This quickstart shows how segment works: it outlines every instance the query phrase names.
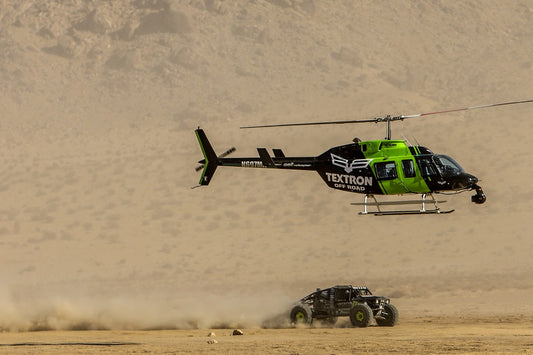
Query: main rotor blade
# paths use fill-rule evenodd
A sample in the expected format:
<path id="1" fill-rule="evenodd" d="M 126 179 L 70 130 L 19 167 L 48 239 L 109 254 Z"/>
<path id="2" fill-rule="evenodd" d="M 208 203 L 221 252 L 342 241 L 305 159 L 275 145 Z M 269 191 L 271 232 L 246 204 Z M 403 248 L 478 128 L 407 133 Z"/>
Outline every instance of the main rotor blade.
<path id="1" fill-rule="evenodd" d="M 533 102 L 533 98 L 529 100 L 514 101 L 492 104 L 445 110 L 432 112 L 422 113 L 411 115 L 391 116 L 379 117 L 371 119 L 353 120 L 333 121 L 311 122 L 296 123 L 278 124 L 266 125 L 246 126 L 240 127 L 241 129 L 260 128 L 282 127 L 295 126 L 327 125 L 338 124 L 365 123 L 370 123 L 387 122 L 406 119 L 406 118 L 410 118 L 426 116 L 438 114 L 449 113 L 484 108 L 508 105 L 527 103 Z"/>
<path id="2" fill-rule="evenodd" d="M 336 121 L 311 122 L 298 123 L 278 124 L 268 125 L 246 126 L 240 127 L 241 129 L 258 128 L 282 127 L 293 126 L 302 126 L 319 125 L 338 124 L 361 123 L 367 123 L 380 122 L 386 118 L 375 118 L 373 119 L 356 120 Z"/>
<path id="3" fill-rule="evenodd" d="M 425 116 L 437 114 L 447 113 L 477 109 L 493 107 L 499 106 L 510 105 L 516 104 L 529 103 L 533 102 L 533 99 L 529 99 L 531 100 L 526 100 L 507 102 L 500 103 L 475 106 L 463 108 L 451 109 L 447 110 L 424 113 L 422 113 L 413 115 L 401 116 L 403 118 L 409 118 Z"/>

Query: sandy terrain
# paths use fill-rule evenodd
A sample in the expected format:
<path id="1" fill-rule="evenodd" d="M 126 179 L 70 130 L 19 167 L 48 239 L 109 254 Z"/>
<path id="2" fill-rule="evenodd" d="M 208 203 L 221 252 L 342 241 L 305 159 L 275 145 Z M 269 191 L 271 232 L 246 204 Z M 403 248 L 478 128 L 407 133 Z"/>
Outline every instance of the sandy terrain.
<path id="1" fill-rule="evenodd" d="M 402 321 L 401 326 L 393 328 L 371 327 L 363 329 L 350 328 L 256 329 L 245 329 L 242 336 L 233 336 L 230 329 L 190 330 L 119 331 L 89 331 L 71 332 L 59 331 L 24 333 L 0 334 L 2 345 L 0 350 L 15 354 L 20 353 L 37 352 L 43 354 L 82 353 L 86 354 L 99 353 L 145 353 L 194 354 L 199 353 L 260 354 L 345 354 L 362 353 L 375 354 L 390 353 L 413 354 L 522 353 L 533 353 L 533 321 L 531 317 L 518 319 L 514 317 L 494 319 L 476 318 L 472 319 L 436 317 L 430 320 L 414 319 Z M 208 343 L 214 339 L 217 343 Z"/>
<path id="2" fill-rule="evenodd" d="M 276 130 L 239 130 L 242 125 L 370 118 L 387 114 L 398 115 L 533 98 L 533 4 L 528 0 L 452 2 L 430 1 L 319 1 L 315 0 L 193 1 L 147 0 L 102 1 L 0 0 L 0 197 L 0 326 L 3 345 L 23 342 L 132 341 L 139 348 L 196 346 L 204 351 L 206 329 L 240 327 L 248 330 L 243 339 L 218 337 L 220 349 L 247 347 L 249 341 L 270 351 L 307 352 L 313 344 L 343 352 L 341 339 L 353 334 L 370 334 L 364 346 L 372 353 L 382 331 L 394 339 L 392 351 L 403 352 L 413 342 L 432 351 L 531 351 L 531 318 L 533 314 L 533 273 L 530 200 L 533 153 L 528 144 L 533 132 L 533 104 L 509 106 L 407 120 L 393 125 L 393 138 L 405 138 L 454 157 L 467 171 L 479 177 L 488 199 L 485 205 L 472 205 L 469 193 L 447 197 L 447 207 L 457 210 L 451 215 L 378 218 L 357 215 L 361 195 L 329 190 L 315 173 L 253 169 L 219 169 L 208 188 L 191 189 L 200 179 L 194 168 L 202 157 L 193 130 L 201 125 L 218 153 L 235 146 L 234 156 L 257 156 L 256 147 L 282 148 L 287 155 L 315 155 L 354 139 L 383 139 L 386 127 L 371 125 L 288 128 Z M 262 330 L 263 322 L 315 288 L 343 284 L 368 285 L 375 293 L 391 297 L 403 321 L 395 329 Z M 121 347 L 90 347 L 96 351 L 125 350 Z M 25 352 L 29 348 L 8 346 L 1 350 Z M 134 332 L 145 329 L 183 329 L 176 331 Z M 458 317 L 464 320 L 457 326 L 450 320 Z M 445 339 L 457 345 L 446 349 Z M 502 317 L 510 322 L 493 323 Z"/>

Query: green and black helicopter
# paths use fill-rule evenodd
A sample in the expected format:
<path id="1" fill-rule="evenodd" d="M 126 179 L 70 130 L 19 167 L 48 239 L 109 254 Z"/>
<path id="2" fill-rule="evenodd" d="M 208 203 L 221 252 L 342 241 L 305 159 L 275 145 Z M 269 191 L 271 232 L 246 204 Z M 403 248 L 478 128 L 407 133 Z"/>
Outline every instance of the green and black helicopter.
<path id="1" fill-rule="evenodd" d="M 365 194 L 364 203 L 352 203 L 364 207 L 360 214 L 389 215 L 418 214 L 439 214 L 452 212 L 455 210 L 441 210 L 437 204 L 445 201 L 436 201 L 432 194 L 453 194 L 468 191 L 474 191 L 471 201 L 477 204 L 484 204 L 486 197 L 475 176 L 466 172 L 455 160 L 446 155 L 434 153 L 426 147 L 418 145 L 410 145 L 406 140 L 391 140 L 391 122 L 417 117 L 492 107 L 533 102 L 533 100 L 517 101 L 401 116 L 389 116 L 360 120 L 331 121 L 265 125 L 240 127 L 244 129 L 295 126 L 362 123 L 387 123 L 387 137 L 382 140 L 361 141 L 356 138 L 353 143 L 334 147 L 320 155 L 312 157 L 286 157 L 281 149 L 273 149 L 272 157 L 265 148 L 257 148 L 259 157 L 241 158 L 225 158 L 236 149 L 232 148 L 217 156 L 204 131 L 198 127 L 195 131 L 204 156 L 196 170 L 203 170 L 199 185 L 209 185 L 218 166 L 225 166 L 255 168 L 269 168 L 316 171 L 330 188 L 344 191 Z M 406 194 L 421 194 L 421 200 L 387 201 L 378 202 L 375 195 L 403 195 Z M 402 210 L 382 210 L 384 206 L 404 205 L 419 204 L 421 208 Z M 368 207 L 375 207 L 371 212 Z M 430 207 L 425 207 L 428 202 Z"/>

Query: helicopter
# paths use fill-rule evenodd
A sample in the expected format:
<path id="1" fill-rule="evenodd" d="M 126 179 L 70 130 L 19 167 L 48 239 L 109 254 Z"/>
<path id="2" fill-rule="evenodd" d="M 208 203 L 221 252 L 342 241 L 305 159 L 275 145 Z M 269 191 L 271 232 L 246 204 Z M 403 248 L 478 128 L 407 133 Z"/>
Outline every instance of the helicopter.
<path id="1" fill-rule="evenodd" d="M 209 185 L 218 166 L 226 166 L 252 168 L 267 168 L 316 171 L 329 188 L 365 195 L 363 203 L 351 203 L 363 207 L 360 215 L 369 215 L 447 214 L 455 210 L 442 210 L 437 204 L 447 202 L 434 199 L 433 194 L 456 194 L 468 191 L 475 191 L 470 200 L 476 204 L 484 204 L 487 198 L 482 188 L 478 184 L 479 178 L 465 171 L 454 159 L 447 155 L 433 153 L 429 148 L 419 145 L 411 145 L 408 141 L 391 139 L 391 123 L 411 118 L 484 108 L 533 102 L 533 100 L 522 100 L 409 115 L 376 117 L 371 119 L 293 123 L 249 126 L 239 127 L 244 129 L 339 124 L 374 123 L 386 123 L 386 139 L 362 141 L 356 137 L 351 143 L 333 147 L 318 156 L 300 157 L 287 157 L 280 148 L 273 149 L 273 156 L 264 148 L 257 148 L 259 157 L 225 158 L 235 151 L 234 147 L 217 156 L 204 131 L 199 127 L 195 130 L 204 158 L 196 169 L 202 172 L 198 187 Z M 404 195 L 406 194 L 420 194 L 421 200 L 377 201 L 376 195 Z M 420 208 L 410 209 L 384 209 L 385 206 L 410 205 L 418 204 Z"/>

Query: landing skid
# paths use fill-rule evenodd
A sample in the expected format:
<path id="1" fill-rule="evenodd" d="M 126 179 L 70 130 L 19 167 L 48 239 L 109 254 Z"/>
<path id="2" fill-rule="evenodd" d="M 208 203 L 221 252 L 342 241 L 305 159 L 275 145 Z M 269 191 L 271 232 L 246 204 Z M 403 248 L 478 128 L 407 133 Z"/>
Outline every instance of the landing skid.
<path id="1" fill-rule="evenodd" d="M 394 211 L 384 211 L 380 212 L 376 211 L 368 213 L 373 214 L 376 216 L 395 215 L 409 215 L 430 214 L 448 214 L 454 212 L 454 209 L 450 210 L 431 209 L 433 210 L 429 210 L 421 211 L 416 210 Z M 367 213 L 359 212 L 360 215 L 369 214 Z"/>
<path id="2" fill-rule="evenodd" d="M 354 205 L 364 206 L 364 211 L 358 213 L 362 215 L 372 214 L 376 216 L 395 215 L 405 215 L 428 214 L 446 214 L 454 212 L 454 210 L 442 210 L 438 207 L 438 203 L 444 203 L 447 201 L 439 201 L 435 200 L 432 194 L 429 194 L 431 200 L 426 201 L 427 194 L 422 194 L 422 200 L 390 201 L 378 202 L 374 195 L 365 195 L 365 203 L 351 203 Z M 385 211 L 381 209 L 382 206 L 401 205 L 407 205 L 409 204 L 421 204 L 421 209 L 405 210 L 387 210 Z M 426 207 L 426 203 L 431 203 L 433 208 L 428 210 Z M 369 211 L 368 206 L 376 207 L 377 210 Z M 371 197 L 375 202 L 369 202 L 367 198 Z"/>

